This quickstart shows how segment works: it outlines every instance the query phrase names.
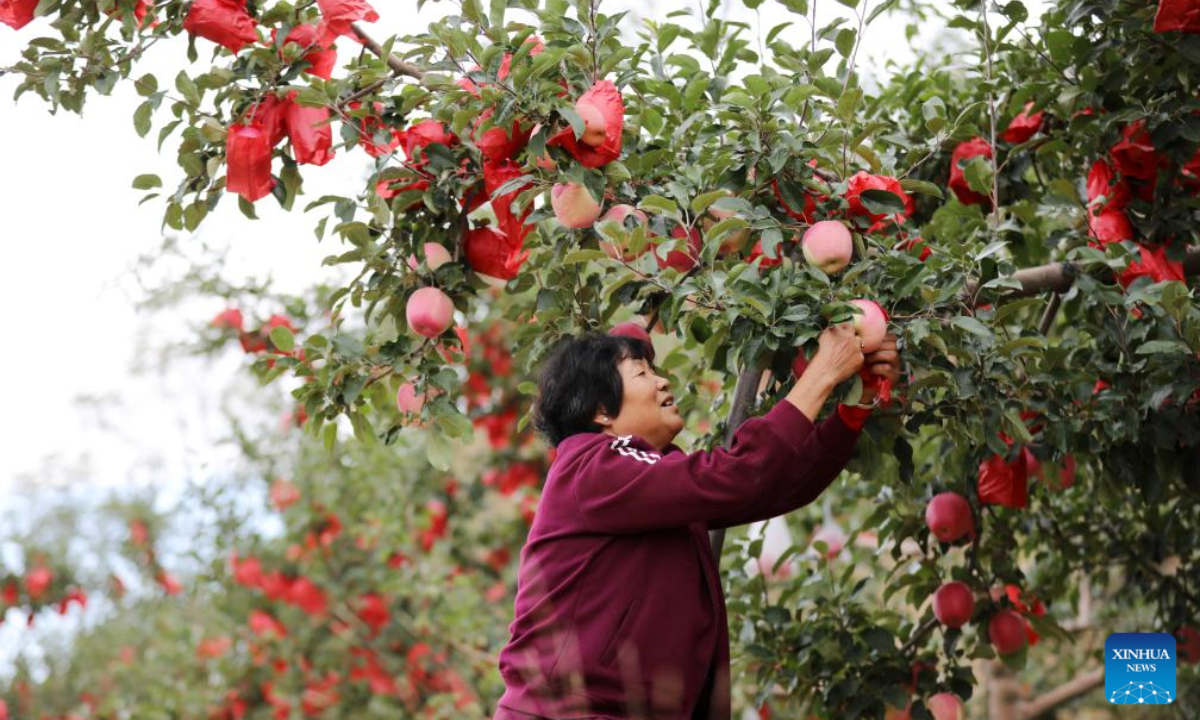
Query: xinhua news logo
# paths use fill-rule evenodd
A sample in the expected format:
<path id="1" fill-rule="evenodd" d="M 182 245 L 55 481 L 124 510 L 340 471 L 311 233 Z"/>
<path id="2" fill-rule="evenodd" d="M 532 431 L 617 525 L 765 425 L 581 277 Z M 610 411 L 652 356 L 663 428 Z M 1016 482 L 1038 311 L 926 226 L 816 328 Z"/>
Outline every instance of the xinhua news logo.
<path id="1" fill-rule="evenodd" d="M 1107 639 L 1105 645 L 1105 694 L 1110 704 L 1125 705 L 1161 705 L 1173 703 L 1176 697 L 1176 639 L 1169 633 L 1113 633 Z"/>

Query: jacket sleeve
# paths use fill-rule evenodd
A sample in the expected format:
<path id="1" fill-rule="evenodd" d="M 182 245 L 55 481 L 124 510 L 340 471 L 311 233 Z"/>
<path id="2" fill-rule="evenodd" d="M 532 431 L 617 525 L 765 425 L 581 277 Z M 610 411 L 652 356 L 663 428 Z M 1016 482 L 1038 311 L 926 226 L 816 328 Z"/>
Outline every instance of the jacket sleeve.
<path id="1" fill-rule="evenodd" d="M 760 497 L 742 512 L 731 514 L 709 520 L 708 529 L 713 530 L 765 520 L 788 513 L 811 503 L 834 482 L 852 457 L 861 429 L 848 423 L 841 412 L 833 414 L 814 429 L 801 449 L 799 460 L 777 491 Z"/>
<path id="2" fill-rule="evenodd" d="M 582 525 L 594 533 L 634 533 L 740 517 L 781 491 L 784 484 L 795 478 L 804 447 L 815 431 L 814 425 L 795 407 L 784 400 L 762 417 L 748 420 L 738 429 L 730 448 L 690 453 L 671 452 L 661 456 L 644 443 L 632 438 L 603 439 L 578 469 L 573 484 Z"/>

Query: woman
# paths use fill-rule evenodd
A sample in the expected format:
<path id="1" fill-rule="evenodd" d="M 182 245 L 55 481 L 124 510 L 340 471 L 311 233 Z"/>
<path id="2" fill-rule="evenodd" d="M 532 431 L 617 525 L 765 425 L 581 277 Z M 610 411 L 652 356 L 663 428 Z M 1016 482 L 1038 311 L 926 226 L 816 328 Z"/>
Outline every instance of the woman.
<path id="1" fill-rule="evenodd" d="M 784 400 L 763 416 L 746 421 L 737 431 L 730 449 L 686 453 L 670 443 L 684 427 L 666 380 L 653 372 L 653 348 L 639 339 L 591 334 L 564 341 L 542 368 L 535 411 L 535 426 L 559 450 L 545 483 L 539 507 L 521 556 L 511 638 L 498 660 L 506 686 L 494 720 L 660 718 L 674 720 L 729 720 L 729 644 L 724 599 L 707 532 L 781 515 L 814 501 L 848 462 L 868 410 L 843 406 L 818 426 L 813 421 L 834 387 L 868 365 L 870 373 L 898 380 L 899 356 L 891 334 L 882 348 L 864 358 L 861 343 L 848 323 L 823 331 L 816 355 Z"/>

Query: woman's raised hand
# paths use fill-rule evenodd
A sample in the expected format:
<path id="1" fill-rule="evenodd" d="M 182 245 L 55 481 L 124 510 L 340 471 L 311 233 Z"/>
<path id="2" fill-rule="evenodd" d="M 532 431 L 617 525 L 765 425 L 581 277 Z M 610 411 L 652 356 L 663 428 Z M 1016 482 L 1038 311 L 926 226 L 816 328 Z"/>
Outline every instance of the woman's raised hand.
<path id="1" fill-rule="evenodd" d="M 864 359 L 862 344 L 851 323 L 847 322 L 831 326 L 822 332 L 819 338 L 819 348 L 812 360 L 806 373 L 815 372 L 825 375 L 832 385 L 836 385 L 856 374 L 863 365 Z"/>

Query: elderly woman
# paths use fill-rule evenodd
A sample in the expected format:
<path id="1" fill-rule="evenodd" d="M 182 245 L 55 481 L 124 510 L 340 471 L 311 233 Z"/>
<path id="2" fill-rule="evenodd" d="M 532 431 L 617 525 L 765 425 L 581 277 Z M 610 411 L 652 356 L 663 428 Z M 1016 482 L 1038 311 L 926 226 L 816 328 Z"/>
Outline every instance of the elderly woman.
<path id="1" fill-rule="evenodd" d="M 826 329 L 819 338 L 819 350 L 785 399 L 761 417 L 748 420 L 737 431 L 730 448 L 688 453 L 671 444 L 684 425 L 666 380 L 654 372 L 652 347 L 634 338 L 590 334 L 564 341 L 542 368 L 535 411 L 536 427 L 559 450 L 544 485 L 539 508 L 521 555 L 511 639 L 498 658 L 506 688 L 494 720 L 583 719 L 729 720 L 730 716 L 729 642 L 724 597 L 706 531 L 772 518 L 813 502 L 833 481 L 850 458 L 868 410 L 842 405 L 819 425 L 814 420 L 833 389 L 866 365 L 870 373 L 897 380 L 899 357 L 893 335 L 875 352 L 864 357 L 861 342 L 848 323 Z"/>

